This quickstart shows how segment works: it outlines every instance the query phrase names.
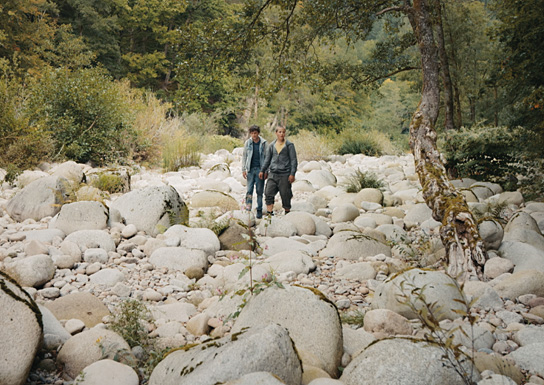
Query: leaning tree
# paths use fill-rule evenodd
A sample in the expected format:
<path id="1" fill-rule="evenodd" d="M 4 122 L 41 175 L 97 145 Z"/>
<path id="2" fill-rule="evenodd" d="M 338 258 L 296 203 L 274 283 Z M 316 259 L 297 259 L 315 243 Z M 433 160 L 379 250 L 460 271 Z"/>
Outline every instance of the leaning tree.
<path id="1" fill-rule="evenodd" d="M 280 62 L 288 57 L 290 52 L 300 55 L 301 50 L 309 49 L 313 41 L 323 38 L 336 38 L 342 35 L 350 41 L 365 38 L 370 32 L 375 22 L 390 15 L 407 18 L 411 27 L 413 39 L 419 50 L 423 85 L 420 102 L 412 117 L 410 127 L 410 146 L 413 153 L 417 172 L 422 186 L 424 199 L 432 211 L 433 218 L 442 223 L 440 233 L 447 255 L 448 273 L 462 281 L 469 279 L 481 279 L 483 266 L 487 257 L 483 243 L 479 235 L 477 224 L 470 211 L 464 197 L 449 181 L 441 155 L 437 148 L 437 138 L 436 125 L 440 108 L 440 36 L 435 31 L 440 31 L 440 14 L 441 0 L 249 0 L 246 4 L 245 15 L 248 19 L 245 40 L 255 43 L 267 35 L 275 39 Z M 383 68 L 390 68 L 391 57 L 383 57 Z M 402 70 L 397 62 L 397 68 L 390 71 L 391 75 Z M 387 75 L 382 73 L 379 78 Z"/>

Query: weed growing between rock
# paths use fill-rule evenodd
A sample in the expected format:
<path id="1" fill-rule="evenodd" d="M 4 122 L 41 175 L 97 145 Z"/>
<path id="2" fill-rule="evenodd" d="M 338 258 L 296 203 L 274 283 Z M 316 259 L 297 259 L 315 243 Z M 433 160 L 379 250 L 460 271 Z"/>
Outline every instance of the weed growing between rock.
<path id="1" fill-rule="evenodd" d="M 347 193 L 357 193 L 363 189 L 368 188 L 383 189 L 384 185 L 383 181 L 379 180 L 376 174 L 371 173 L 362 171 L 359 169 L 349 177 L 345 186 L 344 187 Z"/>
<path id="2" fill-rule="evenodd" d="M 422 340 L 429 346 L 434 346 L 439 348 L 443 352 L 442 359 L 450 365 L 461 378 L 466 385 L 475 385 L 473 378 L 475 365 L 474 326 L 478 318 L 469 311 L 475 299 L 469 302 L 465 299 L 462 286 L 453 278 L 451 285 L 457 289 L 462 299 L 456 299 L 454 300 L 462 305 L 462 309 L 451 309 L 469 323 L 470 327 L 469 334 L 460 326 L 447 329 L 442 326 L 437 315 L 440 313 L 443 306 L 436 301 L 431 303 L 427 300 L 425 295 L 426 285 L 418 288 L 413 282 L 403 281 L 400 282 L 400 292 L 397 296 L 398 302 L 409 307 L 411 311 L 415 313 L 417 318 L 422 324 L 424 330 L 427 330 L 423 333 Z M 458 332 L 469 338 L 472 346 L 468 349 L 460 343 L 455 341 L 455 333 Z"/>

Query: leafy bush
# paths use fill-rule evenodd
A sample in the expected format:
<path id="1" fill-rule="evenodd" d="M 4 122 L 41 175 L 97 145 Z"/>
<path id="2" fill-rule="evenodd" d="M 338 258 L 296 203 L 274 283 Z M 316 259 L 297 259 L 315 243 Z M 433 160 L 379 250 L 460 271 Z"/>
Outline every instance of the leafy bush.
<path id="1" fill-rule="evenodd" d="M 100 164 L 123 159 L 128 155 L 127 138 L 133 138 L 134 134 L 131 127 L 131 118 L 125 93 L 119 83 L 114 81 L 101 68 L 88 68 L 71 71 L 63 67 L 46 73 L 40 78 L 33 82 L 29 105 L 30 123 L 50 131 L 55 144 L 57 154 L 79 162 L 91 162 Z"/>
<path id="2" fill-rule="evenodd" d="M 111 330 L 117 333 L 128 343 L 131 348 L 136 346 L 147 347 L 150 343 L 147 328 L 147 323 L 152 319 L 151 314 L 144 303 L 136 300 L 127 300 L 120 303 L 114 314 L 114 318 L 110 325 Z"/>
<path id="3" fill-rule="evenodd" d="M 333 143 L 332 143 L 331 139 L 313 132 L 302 130 L 292 137 L 290 139 L 295 145 L 297 153 L 297 157 L 299 161 L 304 160 L 310 161 L 311 160 L 324 160 L 334 153 Z"/>
<path id="4" fill-rule="evenodd" d="M 351 193 L 356 193 L 360 191 L 365 188 L 383 189 L 384 185 L 383 181 L 379 180 L 376 174 L 368 172 L 363 172 L 357 169 L 354 174 L 349 177 L 345 186 L 346 192 Z"/>
<path id="5" fill-rule="evenodd" d="M 163 166 L 166 171 L 176 171 L 180 168 L 194 166 L 198 166 L 200 162 L 200 146 L 198 138 L 181 130 L 168 140 L 164 140 L 164 146 L 162 154 Z"/>
<path id="6" fill-rule="evenodd" d="M 22 170 L 33 167 L 49 157 L 53 150 L 53 144 L 47 132 L 41 131 L 34 126 L 30 126 L 28 119 L 25 114 L 28 92 L 21 80 L 16 78 L 6 66 L 0 60 L 0 138 L 0 166 L 8 170 L 7 181 L 12 181 Z"/>
<path id="7" fill-rule="evenodd" d="M 397 152 L 389 137 L 383 133 L 375 130 L 355 132 L 349 131 L 342 135 L 340 143 L 339 142 L 337 151 L 340 155 L 349 154 L 364 154 L 370 156 L 380 156 L 386 154 L 392 154 Z"/>
<path id="8" fill-rule="evenodd" d="M 446 166 L 455 177 L 470 177 L 475 179 L 495 182 L 500 184 L 507 189 L 515 189 L 519 187 L 518 180 L 528 176 L 527 172 L 530 167 L 530 163 L 534 161 L 534 154 L 530 154 L 527 150 L 528 144 L 535 140 L 531 132 L 520 127 L 513 128 L 501 127 L 478 127 L 464 128 L 458 131 L 446 133 L 439 144 L 446 159 Z"/>
<path id="9" fill-rule="evenodd" d="M 116 193 L 123 192 L 125 188 L 125 180 L 121 176 L 112 174 L 104 173 L 100 173 L 96 179 L 92 180 L 91 185 L 103 191 L 106 191 L 110 193 Z"/>
<path id="10" fill-rule="evenodd" d="M 243 142 L 241 139 L 226 135 L 212 135 L 210 136 L 203 136 L 200 140 L 203 153 L 213 153 L 221 149 L 225 149 L 231 152 L 234 148 L 243 146 Z"/>

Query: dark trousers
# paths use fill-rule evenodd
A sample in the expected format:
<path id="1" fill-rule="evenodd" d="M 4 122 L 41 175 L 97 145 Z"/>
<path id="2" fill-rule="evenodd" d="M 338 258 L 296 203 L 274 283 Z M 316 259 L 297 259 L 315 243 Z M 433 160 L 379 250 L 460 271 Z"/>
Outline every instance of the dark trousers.
<path id="1" fill-rule="evenodd" d="M 282 202 L 282 207 L 287 210 L 291 210 L 291 200 L 293 195 L 292 193 L 291 184 L 288 179 L 290 175 L 279 175 L 270 173 L 267 179 L 265 189 L 265 201 L 266 205 L 273 205 L 274 203 L 275 196 L 279 191 Z"/>

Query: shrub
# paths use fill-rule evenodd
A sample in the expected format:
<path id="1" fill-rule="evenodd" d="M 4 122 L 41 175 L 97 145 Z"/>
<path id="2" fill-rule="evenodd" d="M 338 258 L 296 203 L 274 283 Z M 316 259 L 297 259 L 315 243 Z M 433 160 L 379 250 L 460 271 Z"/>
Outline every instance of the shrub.
<path id="1" fill-rule="evenodd" d="M 202 151 L 204 153 L 213 153 L 221 149 L 225 149 L 232 153 L 234 148 L 243 146 L 243 142 L 241 139 L 226 135 L 213 135 L 209 136 L 204 136 L 200 139 Z"/>
<path id="2" fill-rule="evenodd" d="M 117 333 L 128 343 L 131 348 L 137 346 L 148 347 L 150 344 L 147 328 L 147 322 L 151 321 L 151 314 L 144 303 L 136 300 L 125 300 L 119 304 L 114 314 L 114 318 L 110 325 L 111 330 Z"/>
<path id="3" fill-rule="evenodd" d="M 519 187 L 519 179 L 527 178 L 529 170 L 536 157 L 527 151 L 528 144 L 536 140 L 533 133 L 520 127 L 513 128 L 501 127 L 485 127 L 478 126 L 471 128 L 463 128 L 459 131 L 447 132 L 439 142 L 440 148 L 446 159 L 446 165 L 452 175 L 456 177 L 469 177 L 479 180 L 491 181 L 501 184 L 507 189 L 515 189 Z"/>
<path id="4" fill-rule="evenodd" d="M 194 136 L 190 135 L 180 129 L 175 135 L 167 140 L 164 140 L 164 146 L 162 154 L 163 166 L 166 171 L 176 171 L 183 167 L 198 166 L 200 162 L 200 147 L 198 138 Z"/>
<path id="5" fill-rule="evenodd" d="M 49 129 L 54 140 L 57 154 L 79 162 L 91 162 L 99 164 L 125 159 L 129 151 L 126 145 L 128 137 L 133 138 L 132 123 L 124 89 L 100 68 L 87 68 L 72 71 L 64 68 L 48 71 L 33 83 L 29 106 L 30 124 Z"/>
<path id="6" fill-rule="evenodd" d="M 383 189 L 384 185 L 383 181 L 379 180 L 376 174 L 368 172 L 363 172 L 357 169 L 354 174 L 349 177 L 345 186 L 346 192 L 351 193 L 356 193 L 360 191 L 365 188 Z"/>
<path id="7" fill-rule="evenodd" d="M 397 152 L 389 137 L 385 134 L 375 130 L 371 130 L 369 131 L 365 131 L 354 133 L 349 131 L 342 135 L 340 143 L 339 142 L 337 151 L 340 155 L 349 154 L 364 154 L 370 156 L 380 156 L 386 154 L 393 154 Z"/>
<path id="8" fill-rule="evenodd" d="M 121 176 L 112 174 L 104 173 L 99 173 L 97 178 L 92 180 L 91 185 L 103 191 L 106 191 L 110 193 L 117 193 L 125 191 L 125 180 Z"/>
<path id="9" fill-rule="evenodd" d="M 311 160 L 324 160 L 334 153 L 334 147 L 331 139 L 313 132 L 302 130 L 292 137 L 290 139 L 295 145 L 297 153 L 297 157 L 299 161 L 304 160 L 310 161 Z"/>

